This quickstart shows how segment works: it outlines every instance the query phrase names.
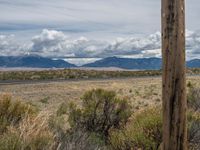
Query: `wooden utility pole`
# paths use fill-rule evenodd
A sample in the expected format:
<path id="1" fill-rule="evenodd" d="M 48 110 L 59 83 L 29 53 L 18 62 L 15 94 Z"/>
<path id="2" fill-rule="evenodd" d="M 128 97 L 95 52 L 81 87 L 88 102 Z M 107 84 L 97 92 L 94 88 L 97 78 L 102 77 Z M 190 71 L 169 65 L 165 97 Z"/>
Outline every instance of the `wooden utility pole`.
<path id="1" fill-rule="evenodd" d="M 187 150 L 187 139 L 186 118 L 186 104 L 187 106 L 186 97 L 186 92 L 185 69 L 185 0 L 162 0 L 162 46 L 163 68 L 163 89 L 162 93 L 163 105 L 163 150 Z"/>

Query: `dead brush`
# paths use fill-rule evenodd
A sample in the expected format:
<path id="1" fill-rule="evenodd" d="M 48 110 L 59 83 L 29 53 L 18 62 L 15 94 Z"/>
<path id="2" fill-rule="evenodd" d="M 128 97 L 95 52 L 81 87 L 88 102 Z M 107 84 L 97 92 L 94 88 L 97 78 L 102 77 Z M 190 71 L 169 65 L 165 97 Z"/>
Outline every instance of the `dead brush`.
<path id="1" fill-rule="evenodd" d="M 8 149 L 11 150 L 49 150 L 53 149 L 54 143 L 54 135 L 51 131 L 48 125 L 49 119 L 51 113 L 50 113 L 46 111 L 42 111 L 44 112 L 40 112 L 37 116 L 26 115 L 23 119 L 19 124 L 19 126 L 9 126 L 7 132 L 6 131 L 0 141 L 1 147 L 0 145 L 0 150 Z"/>
<path id="2" fill-rule="evenodd" d="M 12 100 L 12 96 L 9 94 L 1 94 L 0 97 L 0 134 L 4 134 L 2 133 L 6 132 L 8 126 L 18 126 L 19 124 L 23 119 L 26 115 L 33 115 L 35 112 L 34 108 L 30 105 L 17 100 Z"/>
<path id="3" fill-rule="evenodd" d="M 50 129 L 49 128 L 48 124 L 49 122 L 49 118 L 51 115 L 51 113 L 47 111 L 43 111 L 38 114 L 38 115 L 34 117 L 27 115 L 22 121 L 19 125 L 18 132 L 19 132 L 20 140 L 21 138 L 24 144 L 25 142 L 25 146 L 26 148 L 28 147 L 31 149 L 37 149 L 37 147 L 41 149 L 52 149 L 52 148 L 54 144 L 54 136 Z"/>

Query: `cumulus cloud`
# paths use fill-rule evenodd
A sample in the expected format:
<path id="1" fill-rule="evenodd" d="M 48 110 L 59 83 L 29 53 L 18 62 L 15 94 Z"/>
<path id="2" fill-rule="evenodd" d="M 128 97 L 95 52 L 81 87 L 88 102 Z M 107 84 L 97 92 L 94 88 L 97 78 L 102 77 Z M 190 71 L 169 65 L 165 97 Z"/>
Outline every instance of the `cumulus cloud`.
<path id="1" fill-rule="evenodd" d="M 161 45 L 161 36 L 160 32 L 156 32 L 155 34 L 152 34 L 146 37 L 141 37 L 139 38 L 135 37 L 123 38 L 119 38 L 117 39 L 108 46 L 103 53 L 109 55 L 143 55 L 143 54 L 148 56 L 148 51 L 150 55 L 155 54 L 154 57 L 159 54 L 155 53 L 159 51 L 157 51 L 153 52 L 148 50 L 150 50 L 159 49 Z"/>
<path id="2" fill-rule="evenodd" d="M 155 33 L 146 37 L 136 38 L 138 37 L 120 38 L 115 39 L 117 40 L 109 41 L 91 40 L 85 37 L 81 37 L 77 39 L 71 39 L 61 32 L 53 30 L 50 30 L 44 29 L 41 34 L 38 35 L 32 38 L 32 44 L 30 48 L 31 52 L 34 53 L 47 56 L 56 57 L 68 56 L 81 57 L 106 57 L 122 55 L 145 55 L 145 57 L 148 57 L 148 53 L 151 56 L 158 56 L 157 51 L 158 50 L 154 51 L 152 50 L 160 48 L 160 33 L 158 32 Z"/>
<path id="3" fill-rule="evenodd" d="M 7 56 L 8 55 L 19 55 L 17 54 L 21 53 L 21 49 L 20 45 L 15 42 L 15 36 L 13 35 L 0 35 L 0 51 L 1 55 Z"/>
<path id="4" fill-rule="evenodd" d="M 68 57 L 72 56 L 77 57 L 95 57 L 99 52 L 105 48 L 106 42 L 97 41 L 93 40 L 90 40 L 85 37 L 81 37 L 77 39 L 71 39 L 67 37 L 64 33 L 57 31 L 44 29 L 41 34 L 38 35 L 32 38 L 32 44 L 30 48 L 31 53 L 42 54 L 40 55 L 55 57 Z"/>
<path id="5" fill-rule="evenodd" d="M 0 35 L 0 47 L 1 55 L 20 55 L 29 53 L 31 54 L 35 54 L 48 57 L 61 58 L 69 57 L 84 58 L 101 58 L 113 56 L 138 58 L 139 57 L 161 57 L 161 33 L 157 32 L 148 36 L 138 37 L 117 38 L 111 41 L 101 40 L 97 40 L 89 39 L 85 37 L 81 37 L 74 39 L 68 36 L 64 33 L 60 31 L 44 29 L 41 33 L 33 37 L 32 40 L 25 44 L 20 44 L 14 39 L 18 38 L 13 35 Z M 186 39 L 187 59 L 199 58 L 200 54 L 200 32 L 186 31 Z"/>
<path id="6" fill-rule="evenodd" d="M 186 41 L 187 56 L 189 60 L 190 59 L 200 58 L 200 32 L 187 31 L 186 38 L 187 43 Z"/>
<path id="7" fill-rule="evenodd" d="M 50 50 L 48 51 L 53 51 L 53 52 L 60 48 L 61 47 L 60 43 L 64 42 L 66 38 L 66 36 L 61 32 L 53 30 L 49 31 L 51 30 L 44 29 L 41 34 L 34 37 L 33 36 L 32 43 L 33 41 L 32 50 L 34 52 L 45 51 Z"/>

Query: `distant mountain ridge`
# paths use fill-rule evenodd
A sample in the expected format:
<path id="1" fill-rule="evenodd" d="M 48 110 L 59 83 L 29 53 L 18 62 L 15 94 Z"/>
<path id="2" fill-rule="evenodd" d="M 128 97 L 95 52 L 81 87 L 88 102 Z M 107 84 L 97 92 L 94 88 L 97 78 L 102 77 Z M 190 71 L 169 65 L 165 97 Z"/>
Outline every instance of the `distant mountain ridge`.
<path id="1" fill-rule="evenodd" d="M 23 67 L 40 68 L 67 68 L 76 67 L 76 65 L 69 63 L 63 60 L 54 60 L 50 58 L 43 57 L 35 55 L 27 55 L 23 56 L 0 56 L 0 67 Z"/>
<path id="2" fill-rule="evenodd" d="M 132 69 L 145 70 L 147 69 L 156 70 L 161 68 L 162 60 L 159 58 L 136 58 L 138 59 L 127 58 L 109 57 L 98 61 L 84 65 L 82 66 L 85 67 L 116 67 L 126 69 Z"/>
<path id="3" fill-rule="evenodd" d="M 83 67 L 116 67 L 126 69 L 144 70 L 156 70 L 161 69 L 162 63 L 162 59 L 160 58 L 153 58 L 155 57 L 149 58 L 123 58 L 113 57 L 110 57 L 99 60 L 93 63 L 88 63 L 90 64 L 83 65 Z M 192 68 L 200 68 L 200 59 L 196 59 L 188 61 L 187 62 L 187 67 Z"/>
<path id="4" fill-rule="evenodd" d="M 194 59 L 187 62 L 187 67 L 192 68 L 200 68 L 200 59 Z"/>
<path id="5" fill-rule="evenodd" d="M 141 70 L 156 70 L 161 69 L 162 63 L 162 59 L 160 58 L 127 58 L 111 57 L 107 57 L 109 58 L 104 58 L 95 62 L 86 64 L 80 67 L 87 68 L 106 68 L 111 67 L 124 69 Z M 75 65 L 60 59 L 59 60 L 55 60 L 50 58 L 43 57 L 35 55 L 26 55 L 24 56 L 0 56 L 0 67 L 4 67 L 6 68 L 13 67 L 17 67 L 38 68 L 73 68 L 78 67 Z M 188 61 L 187 62 L 187 67 L 192 68 L 200 68 L 200 59 L 196 59 Z"/>

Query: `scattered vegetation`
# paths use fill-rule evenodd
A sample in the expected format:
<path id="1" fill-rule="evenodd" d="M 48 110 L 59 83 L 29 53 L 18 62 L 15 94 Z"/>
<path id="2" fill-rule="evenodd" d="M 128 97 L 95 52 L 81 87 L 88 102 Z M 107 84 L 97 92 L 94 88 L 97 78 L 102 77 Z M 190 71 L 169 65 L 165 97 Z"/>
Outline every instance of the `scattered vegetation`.
<path id="1" fill-rule="evenodd" d="M 134 112 L 132 111 L 138 106 L 133 106 L 129 103 L 129 99 L 119 98 L 115 92 L 101 89 L 94 89 L 87 92 L 81 97 L 82 104 L 78 104 L 65 102 L 60 105 L 55 113 L 50 111 L 39 111 L 32 105 L 13 100 L 11 96 L 7 94 L 0 96 L 0 150 L 67 150 L 76 150 L 83 149 L 92 150 L 96 149 L 101 150 L 139 150 L 157 150 L 161 148 L 162 144 L 162 112 L 161 108 L 149 106 Z M 200 149 L 200 89 L 189 81 L 187 85 L 188 87 L 188 135 L 189 149 L 196 150 Z M 153 92 L 154 87 L 150 86 L 147 90 L 147 98 L 151 98 L 150 93 Z M 41 100 L 42 103 L 48 103 L 48 97 Z M 134 91 L 128 89 L 129 94 Z"/>
<path id="2" fill-rule="evenodd" d="M 110 130 L 119 130 L 123 128 L 126 124 L 131 115 L 131 108 L 127 100 L 123 99 L 119 99 L 116 95 L 116 93 L 112 91 L 107 91 L 100 89 L 96 89 L 87 92 L 83 95 L 82 100 L 82 106 L 80 107 L 74 104 L 75 103 L 70 103 L 68 109 L 68 114 L 69 116 L 68 121 L 71 128 L 66 132 L 61 140 L 60 146 L 64 149 L 69 149 L 70 145 L 76 149 L 93 149 L 105 147 L 109 143 L 110 135 Z M 62 104 L 57 111 L 59 116 L 66 113 L 63 111 L 64 105 Z"/>
<path id="3" fill-rule="evenodd" d="M 200 88 L 195 86 L 195 85 L 189 82 L 188 84 L 189 90 L 187 98 L 188 102 L 188 107 L 193 110 L 196 111 L 198 111 L 199 113 L 200 109 Z"/>
<path id="4" fill-rule="evenodd" d="M 156 76 L 161 75 L 161 71 L 155 71 L 157 70 L 150 71 L 152 70 L 146 71 L 105 71 L 91 70 L 87 70 L 69 69 L 65 69 L 61 70 L 53 70 L 33 71 L 0 71 L 0 80 L 2 81 L 21 80 L 54 80 L 73 79 L 83 79 L 94 78 L 92 79 L 101 78 L 111 78 L 130 77 L 151 76 Z"/>
<path id="5" fill-rule="evenodd" d="M 29 71 L 0 71 L 0 79 L 1 81 L 24 80 L 54 80 L 73 79 L 91 79 L 104 78 L 102 79 L 111 78 L 130 77 L 136 77 L 155 76 L 160 76 L 161 74 L 161 70 L 154 70 L 134 71 L 130 71 L 132 70 L 126 71 L 125 70 L 119 71 L 113 71 L 95 70 L 67 69 L 57 69 L 59 70 L 55 70 Z M 200 74 L 200 69 L 196 68 L 192 68 L 187 70 L 187 74 L 191 75 L 195 75 Z"/>
<path id="6" fill-rule="evenodd" d="M 195 112 L 191 110 L 190 111 L 188 114 L 188 140 L 190 144 L 190 149 L 195 150 L 199 150 L 200 148 L 200 114 L 199 112 Z"/>
<path id="7" fill-rule="evenodd" d="M 188 120 L 189 138 L 190 148 L 195 150 L 200 149 L 200 88 L 198 87 L 194 84 L 190 82 L 187 83 L 188 91 L 187 99 L 188 101 L 188 109 L 189 107 Z"/>

